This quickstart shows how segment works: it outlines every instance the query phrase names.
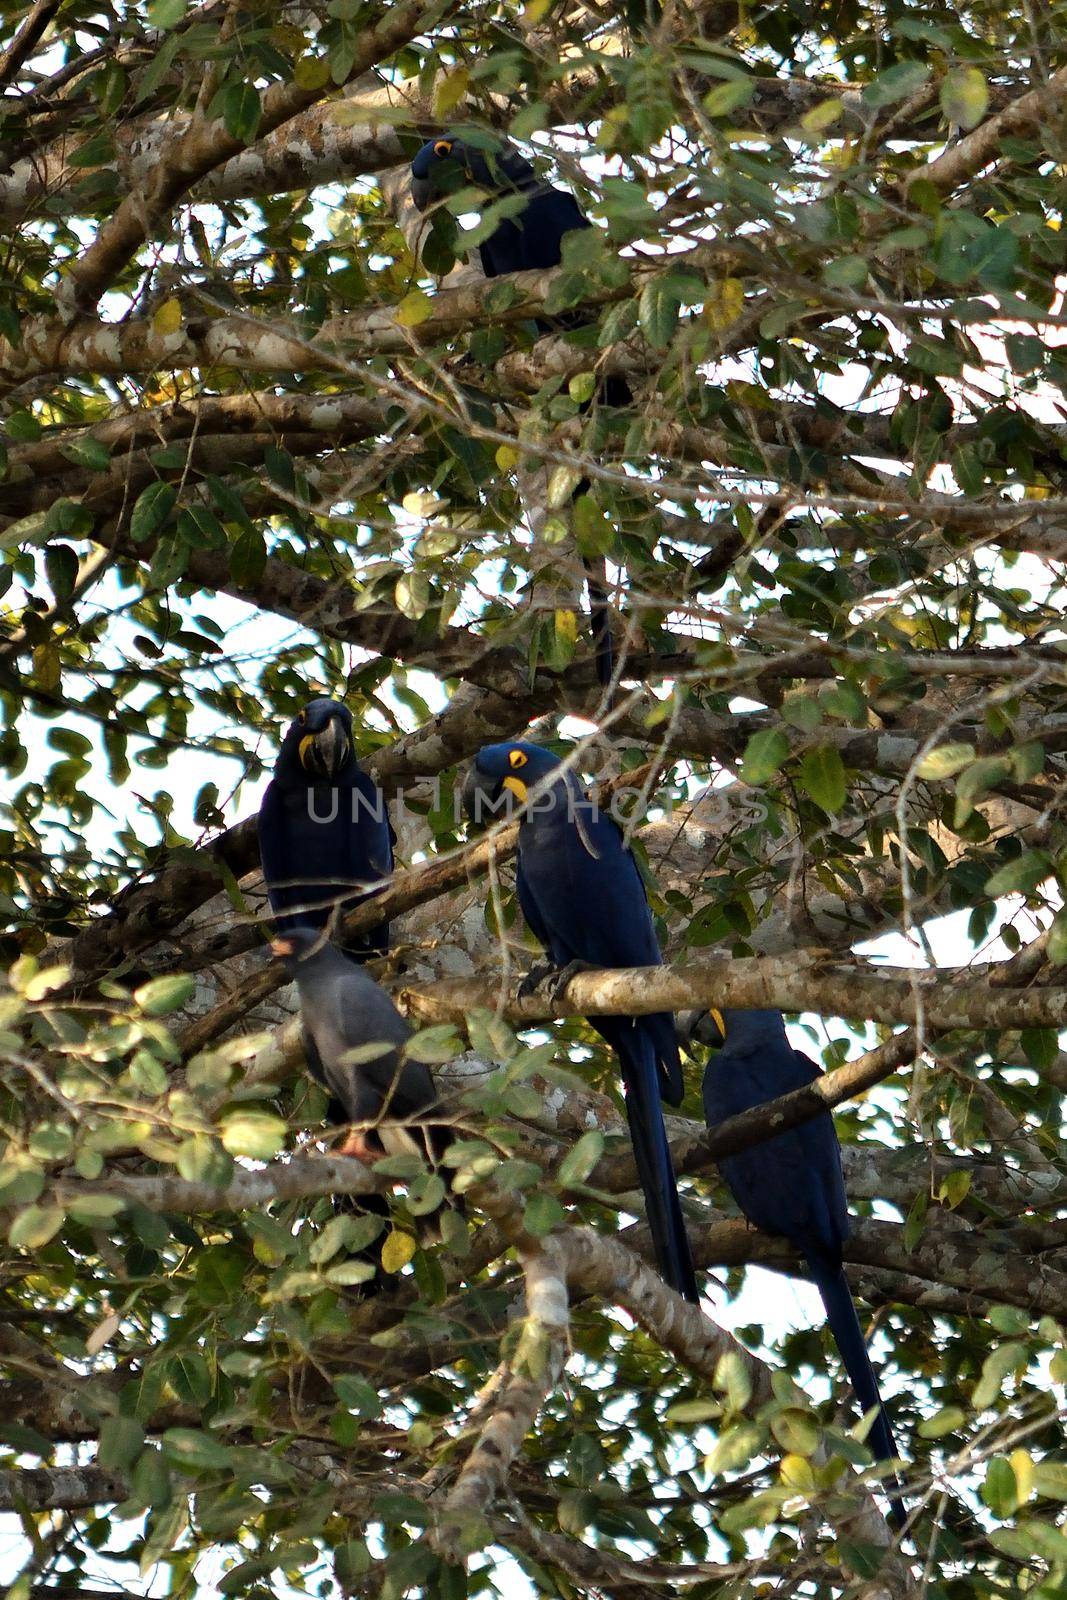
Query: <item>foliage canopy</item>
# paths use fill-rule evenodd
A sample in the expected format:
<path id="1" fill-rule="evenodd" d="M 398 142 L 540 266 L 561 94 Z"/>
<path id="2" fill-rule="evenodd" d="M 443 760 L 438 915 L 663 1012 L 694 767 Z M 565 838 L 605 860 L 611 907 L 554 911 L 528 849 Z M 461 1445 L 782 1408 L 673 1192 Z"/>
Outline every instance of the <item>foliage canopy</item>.
<path id="1" fill-rule="evenodd" d="M 1063 1217 L 1064 827 L 1067 383 L 1062 292 L 1067 5 L 1024 0 L 642 4 L 205 0 L 13 0 L 0 22 L 0 703 L 0 884 L 10 984 L 1 997 L 0 1502 L 25 1533 L 16 1600 L 149 1579 L 168 1594 L 474 1594 L 751 1596 L 758 1592 L 1053 1596 L 1067 1580 Z M 681 1326 L 647 1272 L 612 1061 L 579 1018 L 530 1032 L 499 998 L 501 937 L 525 960 L 504 841 L 488 888 L 483 845 L 464 850 L 452 798 L 458 767 L 481 745 L 531 724 L 593 773 L 638 776 L 635 833 L 668 960 L 687 959 L 694 1000 L 801 1011 L 826 1068 L 875 1047 L 834 1090 L 856 1223 L 849 1276 L 869 1308 L 918 1519 L 917 1557 L 886 1551 L 854 1416 L 833 1404 L 819 1328 Z M 334 1207 L 329 1190 L 372 1181 L 300 1151 L 321 1136 L 322 1096 L 305 1077 L 278 972 L 267 964 L 252 812 L 284 724 L 312 686 L 352 706 L 366 763 L 398 806 L 403 867 L 393 887 L 407 1002 L 465 1129 L 455 1169 L 468 1209 L 438 1243 L 417 1242 L 437 1181 L 401 1165 L 389 1229 Z M 421 221 L 406 202 L 405 166 L 426 136 L 453 125 L 515 139 L 598 225 L 570 237 L 559 270 L 486 283 L 461 263 L 511 205 L 462 193 Z M 699 1057 L 672 1137 L 713 1322 L 754 1260 L 795 1270 L 788 1252 L 732 1215 L 700 1128 Z M 581 555 L 610 563 L 621 680 L 611 707 L 596 684 L 583 614 Z M 914 963 L 977 967 L 914 984 L 870 952 L 884 935 Z M 359 1250 L 375 1243 L 395 1288 L 368 1300 Z M 628 376 L 632 407 L 599 401 L 606 372 Z"/>

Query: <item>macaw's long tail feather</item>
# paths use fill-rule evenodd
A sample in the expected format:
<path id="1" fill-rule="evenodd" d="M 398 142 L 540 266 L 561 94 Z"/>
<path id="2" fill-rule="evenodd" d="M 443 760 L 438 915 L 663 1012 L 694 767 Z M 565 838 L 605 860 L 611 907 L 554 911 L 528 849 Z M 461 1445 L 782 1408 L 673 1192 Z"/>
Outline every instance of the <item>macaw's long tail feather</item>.
<path id="1" fill-rule="evenodd" d="M 644 1197 L 658 1266 L 665 1281 L 692 1304 L 699 1303 L 699 1294 L 660 1104 L 658 1073 L 650 1047 L 627 1050 L 626 1057 L 621 1058 L 628 1120 L 638 1173 Z"/>
<path id="2" fill-rule="evenodd" d="M 878 1460 L 894 1460 L 898 1453 L 851 1293 L 843 1269 L 809 1258 L 809 1264 L 824 1305 L 828 1322 L 860 1407 L 865 1413 L 873 1407 L 879 1408 L 867 1439 Z M 887 1480 L 893 1522 L 898 1529 L 904 1526 L 906 1515 L 897 1479 Z"/>
<path id="3" fill-rule="evenodd" d="M 598 683 L 605 689 L 610 688 L 613 680 L 615 663 L 613 642 L 610 624 L 610 611 L 602 559 L 583 558 L 588 593 L 591 631 L 594 650 Z"/>

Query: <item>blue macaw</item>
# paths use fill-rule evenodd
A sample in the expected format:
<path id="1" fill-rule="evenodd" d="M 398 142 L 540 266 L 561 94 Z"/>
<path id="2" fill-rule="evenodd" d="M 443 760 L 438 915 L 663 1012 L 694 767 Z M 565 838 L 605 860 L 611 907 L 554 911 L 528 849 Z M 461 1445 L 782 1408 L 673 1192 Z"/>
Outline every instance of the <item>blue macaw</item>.
<path id="1" fill-rule="evenodd" d="M 360 767 L 354 751 L 352 712 L 340 702 L 326 697 L 310 701 L 288 728 L 259 812 L 258 827 L 261 861 L 271 907 L 280 932 L 301 924 L 326 930 L 344 913 L 379 891 L 393 870 L 393 836 L 384 798 L 372 779 Z M 345 949 L 359 960 L 388 950 L 389 925 L 385 923 L 346 942 Z"/>
<path id="2" fill-rule="evenodd" d="M 473 821 L 484 821 L 518 802 L 521 812 L 518 847 L 517 894 L 526 922 L 564 977 L 576 964 L 603 967 L 658 966 L 662 961 L 645 890 L 636 862 L 614 821 L 599 812 L 576 778 L 548 750 L 527 742 L 485 745 L 474 758 L 464 786 L 464 806 Z M 665 1013 L 635 1017 L 596 1017 L 591 1024 L 613 1048 L 620 1060 L 628 1121 L 658 1264 L 667 1283 L 695 1304 L 699 1296 L 660 1103 L 679 1104 L 685 1091 L 672 1016 Z"/>
<path id="3" fill-rule="evenodd" d="M 447 193 L 465 185 L 479 188 L 495 198 L 518 193 L 526 197 L 525 208 L 516 216 L 501 220 L 488 238 L 477 248 L 486 278 L 528 269 L 545 270 L 562 264 L 562 240 L 567 233 L 592 226 L 571 194 L 540 180 L 533 165 L 505 140 L 495 150 L 476 148 L 454 132 L 424 143 L 411 164 L 411 194 L 417 209 L 424 210 Z M 589 598 L 591 627 L 598 680 L 604 688 L 611 685 L 614 672 L 614 656 L 603 564 L 583 557 Z M 611 374 L 601 382 L 600 399 L 607 405 L 619 407 L 629 404 L 632 394 L 624 378 Z M 572 329 L 589 323 L 588 314 L 568 312 L 553 321 L 535 319 L 540 332 Z M 584 479 L 573 491 L 576 497 L 589 489 Z"/>
<path id="4" fill-rule="evenodd" d="M 822 1298 L 829 1326 L 862 1410 L 878 1409 L 868 1437 L 878 1459 L 893 1460 L 898 1454 L 842 1264 L 842 1249 L 850 1228 L 838 1138 L 828 1112 L 739 1152 L 719 1159 L 721 1174 L 744 1216 L 760 1230 L 787 1238 L 803 1255 Z M 710 1056 L 702 1083 L 706 1122 L 711 1129 L 730 1117 L 815 1081 L 822 1069 L 789 1044 L 781 1012 L 767 1009 L 707 1012 L 721 1047 Z M 903 1527 L 905 1515 L 898 1489 L 890 1501 L 895 1522 Z"/>

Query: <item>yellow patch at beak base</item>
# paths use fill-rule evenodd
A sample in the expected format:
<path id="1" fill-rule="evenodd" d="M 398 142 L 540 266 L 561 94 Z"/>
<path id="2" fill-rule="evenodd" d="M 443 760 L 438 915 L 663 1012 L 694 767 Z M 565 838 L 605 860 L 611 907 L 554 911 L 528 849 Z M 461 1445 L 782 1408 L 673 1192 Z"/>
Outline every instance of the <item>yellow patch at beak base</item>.
<path id="1" fill-rule="evenodd" d="M 709 1014 L 712 1020 L 719 1031 L 724 1041 L 726 1040 L 726 1028 L 723 1013 L 719 1010 L 715 1008 L 709 1008 Z"/>
<path id="2" fill-rule="evenodd" d="M 503 780 L 503 787 L 516 795 L 520 802 L 525 803 L 528 797 L 528 789 L 526 784 L 520 779 L 512 775 L 508 775 Z"/>
<path id="3" fill-rule="evenodd" d="M 311 734 L 307 734 L 299 741 L 298 750 L 301 765 L 307 768 L 307 761 L 306 757 L 308 749 L 313 745 L 315 736 Z"/>

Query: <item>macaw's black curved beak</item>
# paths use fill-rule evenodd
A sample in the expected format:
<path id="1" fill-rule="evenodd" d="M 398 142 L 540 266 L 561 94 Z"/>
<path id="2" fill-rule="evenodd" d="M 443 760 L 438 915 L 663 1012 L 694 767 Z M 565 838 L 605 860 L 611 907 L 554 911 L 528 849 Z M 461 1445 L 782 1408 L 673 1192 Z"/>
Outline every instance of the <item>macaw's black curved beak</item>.
<path id="1" fill-rule="evenodd" d="M 726 1025 L 721 1011 L 716 1008 L 691 1010 L 677 1013 L 675 1017 L 676 1036 L 680 1047 L 689 1050 L 694 1042 L 715 1048 L 722 1047 L 726 1038 Z"/>
<path id="2" fill-rule="evenodd" d="M 346 764 L 351 753 L 351 746 L 341 718 L 334 716 L 318 732 L 306 734 L 300 741 L 299 752 L 300 763 L 306 771 L 317 777 L 336 778 Z"/>
<path id="3" fill-rule="evenodd" d="M 433 200 L 433 186 L 429 178 L 421 178 L 412 176 L 410 186 L 411 198 L 418 211 L 425 212 Z"/>
<path id="4" fill-rule="evenodd" d="M 510 815 L 511 796 L 501 785 L 499 780 L 482 772 L 473 762 L 468 770 L 462 789 L 462 801 L 463 809 L 468 818 L 477 825 L 485 825 Z"/>

